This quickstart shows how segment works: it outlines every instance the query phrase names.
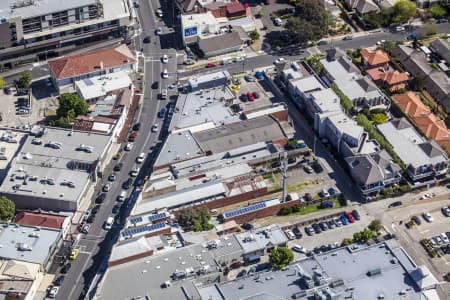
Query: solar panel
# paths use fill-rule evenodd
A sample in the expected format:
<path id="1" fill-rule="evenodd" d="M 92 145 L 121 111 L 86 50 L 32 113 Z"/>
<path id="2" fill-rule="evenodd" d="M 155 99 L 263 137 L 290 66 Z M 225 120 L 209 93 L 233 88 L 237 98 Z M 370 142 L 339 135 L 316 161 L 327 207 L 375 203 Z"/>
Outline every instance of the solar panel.
<path id="1" fill-rule="evenodd" d="M 265 202 L 261 202 L 259 203 L 253 204 L 245 207 L 241 207 L 224 213 L 223 216 L 226 218 L 231 218 L 240 215 L 244 214 L 261 209 L 267 206 Z"/>
<path id="2" fill-rule="evenodd" d="M 164 212 L 162 213 L 160 213 L 149 216 L 149 221 L 152 222 L 158 220 L 159 220 L 166 217 L 166 213 Z"/>
<path id="3" fill-rule="evenodd" d="M 131 217 L 130 222 L 134 224 L 137 223 L 142 222 L 143 220 L 143 218 L 141 217 L 134 217 L 136 218 L 132 218 Z"/>

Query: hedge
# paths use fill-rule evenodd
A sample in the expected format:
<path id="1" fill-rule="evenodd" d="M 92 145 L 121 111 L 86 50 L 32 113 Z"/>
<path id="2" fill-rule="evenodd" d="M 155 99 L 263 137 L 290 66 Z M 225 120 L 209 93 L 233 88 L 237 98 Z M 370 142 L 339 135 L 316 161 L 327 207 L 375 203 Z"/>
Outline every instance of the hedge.
<path id="1" fill-rule="evenodd" d="M 340 99 L 340 103 L 343 107 L 345 110 L 349 112 L 353 107 L 353 103 L 352 102 L 339 88 L 336 84 L 337 83 L 332 83 L 331 87 L 332 89 Z"/>

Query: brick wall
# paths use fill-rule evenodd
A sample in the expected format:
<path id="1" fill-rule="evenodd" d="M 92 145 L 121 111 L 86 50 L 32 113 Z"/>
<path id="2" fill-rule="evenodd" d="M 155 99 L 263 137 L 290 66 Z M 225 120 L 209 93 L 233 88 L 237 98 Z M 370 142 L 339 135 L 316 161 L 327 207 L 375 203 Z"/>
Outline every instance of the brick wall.
<path id="1" fill-rule="evenodd" d="M 237 222 L 235 223 L 242 224 L 248 222 L 250 222 L 256 219 L 264 218 L 270 216 L 277 215 L 281 208 L 284 207 L 291 207 L 296 204 L 300 204 L 299 203 L 298 201 L 288 201 L 283 203 L 282 203 L 256 211 L 244 215 L 240 215 L 232 218 L 227 219 L 227 221 L 233 220 Z"/>
<path id="2" fill-rule="evenodd" d="M 153 254 L 153 250 L 151 250 L 138 254 L 134 255 L 121 259 L 116 260 L 114 261 L 110 261 L 108 262 L 108 266 L 114 266 L 126 263 L 130 261 L 131 261 L 145 257 L 152 256 Z"/>

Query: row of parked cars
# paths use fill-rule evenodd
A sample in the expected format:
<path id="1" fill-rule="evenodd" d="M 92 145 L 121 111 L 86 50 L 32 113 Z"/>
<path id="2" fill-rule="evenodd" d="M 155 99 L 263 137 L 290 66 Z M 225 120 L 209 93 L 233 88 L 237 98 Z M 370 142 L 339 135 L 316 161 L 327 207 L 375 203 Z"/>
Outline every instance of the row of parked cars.
<path id="1" fill-rule="evenodd" d="M 305 227 L 305 233 L 310 236 L 314 235 L 315 234 L 319 234 L 324 231 L 347 225 L 351 223 L 353 223 L 357 221 L 361 218 L 357 210 L 353 210 L 352 212 L 345 212 L 339 217 L 337 217 L 327 221 L 323 221 L 318 223 L 315 223 L 310 226 Z"/>
<path id="2" fill-rule="evenodd" d="M 438 248 L 442 246 L 445 246 L 445 249 L 450 243 L 450 232 L 443 232 L 436 236 L 429 238 L 429 241 L 431 245 L 435 248 Z"/>
<path id="3" fill-rule="evenodd" d="M 16 102 L 16 114 L 20 115 L 24 115 L 29 114 L 31 109 L 30 106 L 31 106 L 30 99 L 27 97 L 19 97 L 17 101 Z"/>

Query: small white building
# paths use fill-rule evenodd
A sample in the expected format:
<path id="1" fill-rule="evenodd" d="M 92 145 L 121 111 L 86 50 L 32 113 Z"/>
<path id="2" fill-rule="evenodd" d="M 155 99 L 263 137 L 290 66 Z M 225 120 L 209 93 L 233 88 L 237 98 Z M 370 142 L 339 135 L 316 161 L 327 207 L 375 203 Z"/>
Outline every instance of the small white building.
<path id="1" fill-rule="evenodd" d="M 101 75 L 90 78 L 86 78 L 75 82 L 75 88 L 78 95 L 83 99 L 89 102 L 93 102 L 99 99 L 106 97 L 109 92 L 120 89 L 124 88 L 128 88 L 132 89 L 133 87 L 131 79 L 128 73 L 124 71 L 120 71 L 118 72 L 109 74 Z"/>

